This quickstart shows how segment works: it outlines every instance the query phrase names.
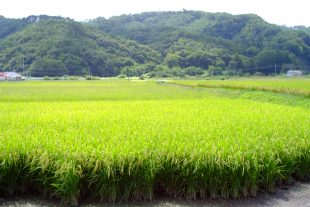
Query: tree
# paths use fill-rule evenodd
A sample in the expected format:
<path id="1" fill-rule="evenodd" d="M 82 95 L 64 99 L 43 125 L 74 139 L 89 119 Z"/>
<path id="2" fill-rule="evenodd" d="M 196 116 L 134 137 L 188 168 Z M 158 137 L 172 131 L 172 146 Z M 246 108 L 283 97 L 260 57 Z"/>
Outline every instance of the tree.
<path id="1" fill-rule="evenodd" d="M 233 54 L 231 61 L 229 63 L 228 68 L 231 69 L 235 70 L 238 69 L 242 69 L 244 66 L 242 59 L 240 56 L 241 55 L 236 54 L 234 56 Z"/>
<path id="2" fill-rule="evenodd" d="M 289 70 L 291 69 L 295 69 L 294 68 L 292 64 L 283 64 L 281 67 L 281 73 L 285 73 Z"/>
<path id="3" fill-rule="evenodd" d="M 171 68 L 175 66 L 179 66 L 180 64 L 181 57 L 177 54 L 173 53 L 168 53 L 164 60 L 163 59 L 163 63 L 167 65 L 170 69 Z"/>
<path id="4" fill-rule="evenodd" d="M 287 63 L 291 63 L 292 61 L 290 57 L 288 52 L 278 51 L 273 49 L 267 48 L 266 48 L 256 55 L 254 59 L 255 60 L 255 64 L 258 69 L 257 72 L 260 72 L 264 74 L 270 74 L 274 73 L 274 67 L 277 63 L 277 65 L 281 65 Z"/>
<path id="5" fill-rule="evenodd" d="M 64 63 L 66 67 L 69 71 L 69 75 L 84 75 L 88 73 L 87 68 L 87 64 L 80 58 L 76 56 L 70 55 L 65 57 Z"/>
<path id="6" fill-rule="evenodd" d="M 36 77 L 53 76 L 51 77 L 67 75 L 69 71 L 68 70 L 62 62 L 57 60 L 47 58 L 43 58 L 43 59 L 36 60 L 30 67 L 30 69 L 31 75 Z"/>
<path id="7" fill-rule="evenodd" d="M 208 72 L 212 75 L 222 75 L 223 69 L 224 68 L 216 66 L 210 65 L 212 66 L 209 66 Z"/>
<path id="8" fill-rule="evenodd" d="M 191 67 L 187 67 L 185 70 L 186 75 L 193 76 L 202 75 L 204 71 L 202 68 L 198 67 L 190 66 Z"/>

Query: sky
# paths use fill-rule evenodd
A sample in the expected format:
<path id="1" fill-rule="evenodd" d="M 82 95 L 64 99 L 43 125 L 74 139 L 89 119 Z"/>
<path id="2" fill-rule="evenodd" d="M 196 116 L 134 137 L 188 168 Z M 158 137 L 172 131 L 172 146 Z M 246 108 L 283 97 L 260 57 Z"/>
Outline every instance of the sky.
<path id="1" fill-rule="evenodd" d="M 270 23 L 281 25 L 292 26 L 301 25 L 310 26 L 310 0 L 0 0 L 0 15 L 10 18 L 19 18 L 26 17 L 30 15 L 38 15 L 42 14 L 67 17 L 80 21 L 100 17 L 106 17 L 117 16 L 123 14 L 131 14 L 149 11 L 179 11 L 184 9 L 189 10 L 197 10 L 209 12 L 225 12 L 233 14 L 244 14 L 253 13 L 258 15 Z"/>

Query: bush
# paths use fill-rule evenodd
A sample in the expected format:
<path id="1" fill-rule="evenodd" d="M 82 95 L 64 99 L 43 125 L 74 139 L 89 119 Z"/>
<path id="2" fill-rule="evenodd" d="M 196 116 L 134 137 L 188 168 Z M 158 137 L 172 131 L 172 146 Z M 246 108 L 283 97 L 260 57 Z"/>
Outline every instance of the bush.
<path id="1" fill-rule="evenodd" d="M 63 80 L 69 80 L 69 76 L 68 75 L 64 75 L 63 78 Z"/>
<path id="2" fill-rule="evenodd" d="M 199 77 L 204 78 L 208 78 L 212 76 L 212 75 L 207 72 L 206 72 Z"/>
<path id="3" fill-rule="evenodd" d="M 144 74 L 143 73 L 140 77 L 139 75 L 139 79 L 142 80 L 149 79 L 150 78 L 150 74 L 148 73 Z"/>
<path id="4" fill-rule="evenodd" d="M 100 80 L 100 77 L 94 76 L 86 76 L 85 79 L 88 80 Z"/>
<path id="5" fill-rule="evenodd" d="M 264 75 L 260 72 L 256 72 L 255 71 L 254 76 L 262 76 Z"/>
<path id="6" fill-rule="evenodd" d="M 204 71 L 202 68 L 198 67 L 190 66 L 191 67 L 187 67 L 185 70 L 185 74 L 190 76 L 194 76 L 201 75 L 205 72 Z"/>
<path id="7" fill-rule="evenodd" d="M 52 79 L 48 76 L 44 76 L 44 78 L 42 79 L 46 80 L 50 80 Z"/>
<path id="8" fill-rule="evenodd" d="M 92 80 L 92 76 L 87 76 L 86 75 L 85 80 Z"/>
<path id="9" fill-rule="evenodd" d="M 208 72 L 212 75 L 217 76 L 218 75 L 222 75 L 223 68 L 221 67 L 211 65 L 210 67 L 209 65 Z"/>
<path id="10" fill-rule="evenodd" d="M 75 76 L 71 76 L 70 75 L 69 80 L 79 80 L 79 77 Z"/>
<path id="11" fill-rule="evenodd" d="M 118 78 L 126 78 L 128 77 L 124 74 L 121 74 L 116 77 Z"/>

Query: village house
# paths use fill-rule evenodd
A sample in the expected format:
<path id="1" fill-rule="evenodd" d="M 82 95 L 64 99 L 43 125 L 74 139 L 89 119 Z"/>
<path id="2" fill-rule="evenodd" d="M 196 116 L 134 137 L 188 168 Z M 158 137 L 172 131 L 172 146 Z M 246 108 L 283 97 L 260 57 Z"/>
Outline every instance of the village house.
<path id="1" fill-rule="evenodd" d="M 1 72 L 0 73 L 0 81 L 5 81 L 6 80 L 5 75 L 5 73 Z"/>
<path id="2" fill-rule="evenodd" d="M 21 81 L 26 79 L 21 75 L 15 72 L 4 72 L 5 80 L 12 81 Z"/>
<path id="3" fill-rule="evenodd" d="M 297 76 L 298 77 L 302 76 L 302 71 L 298 70 L 288 70 L 287 72 L 287 76 L 290 77 Z"/>

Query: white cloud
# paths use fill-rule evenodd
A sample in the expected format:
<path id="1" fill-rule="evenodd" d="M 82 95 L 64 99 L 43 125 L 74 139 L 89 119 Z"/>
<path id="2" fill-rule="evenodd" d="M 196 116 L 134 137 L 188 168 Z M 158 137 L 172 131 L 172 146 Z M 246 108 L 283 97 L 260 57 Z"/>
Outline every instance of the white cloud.
<path id="1" fill-rule="evenodd" d="M 91 19 L 100 16 L 108 17 L 117 15 L 126 14 L 140 13 L 144 11 L 161 11 L 174 10 L 178 11 L 183 9 L 192 10 L 200 10 L 210 12 L 226 12 L 234 14 L 254 13 L 257 14 L 269 22 L 284 25 L 303 25 L 310 26 L 310 12 L 308 12 L 308 8 L 310 8 L 310 1 L 308 0 L 283 1 L 279 0 L 172 0 L 114 0 L 110 1 L 102 0 L 0 0 L 0 14 L 6 16 L 6 17 L 17 18 L 25 17 L 33 14 L 36 15 L 43 14 L 70 17 L 77 20 Z"/>

